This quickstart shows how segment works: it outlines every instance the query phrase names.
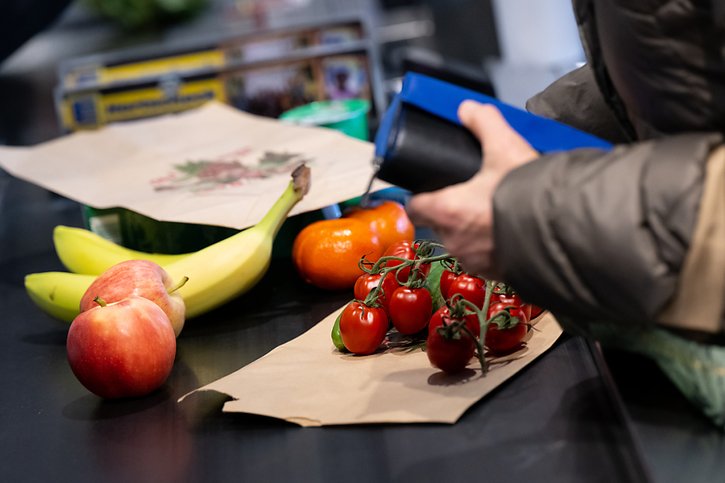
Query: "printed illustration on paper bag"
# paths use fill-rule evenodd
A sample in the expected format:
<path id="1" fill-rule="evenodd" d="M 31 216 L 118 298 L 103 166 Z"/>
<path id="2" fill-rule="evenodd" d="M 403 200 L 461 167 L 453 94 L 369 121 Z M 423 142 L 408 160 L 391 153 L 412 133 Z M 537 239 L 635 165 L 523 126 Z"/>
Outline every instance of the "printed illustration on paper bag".
<path id="1" fill-rule="evenodd" d="M 243 158 L 249 158 L 252 151 L 250 148 L 244 148 L 206 160 L 188 160 L 184 163 L 173 165 L 174 171 L 166 176 L 153 179 L 150 182 L 155 191 L 184 190 L 196 193 L 202 193 L 242 185 L 246 180 L 268 178 L 275 175 L 289 173 L 302 162 L 308 163 L 312 161 L 300 153 L 265 151 L 254 164 L 244 163 Z"/>

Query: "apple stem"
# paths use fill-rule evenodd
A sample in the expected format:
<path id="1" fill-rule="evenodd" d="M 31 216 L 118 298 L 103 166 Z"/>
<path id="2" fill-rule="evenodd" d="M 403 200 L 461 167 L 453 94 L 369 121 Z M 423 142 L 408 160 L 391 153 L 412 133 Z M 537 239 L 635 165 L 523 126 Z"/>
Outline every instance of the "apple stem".
<path id="1" fill-rule="evenodd" d="M 95 301 L 99 306 L 104 307 L 107 305 L 106 301 L 99 296 L 97 296 L 93 299 L 94 303 Z"/>
<path id="2" fill-rule="evenodd" d="M 170 295 L 171 294 L 175 292 L 185 285 L 189 279 L 189 277 L 185 276 L 177 283 L 177 284 L 167 291 Z"/>

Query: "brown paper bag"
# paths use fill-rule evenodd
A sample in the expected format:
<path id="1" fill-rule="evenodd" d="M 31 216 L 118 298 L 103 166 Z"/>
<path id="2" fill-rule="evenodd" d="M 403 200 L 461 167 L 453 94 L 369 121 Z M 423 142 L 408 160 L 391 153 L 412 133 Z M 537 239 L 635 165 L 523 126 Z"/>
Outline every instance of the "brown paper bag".
<path id="1" fill-rule="evenodd" d="M 211 102 L 200 108 L 177 114 L 107 126 L 92 132 L 82 131 L 31 147 L 0 147 L 0 165 L 13 175 L 95 208 L 123 207 L 161 221 L 207 224 L 240 229 L 256 224 L 286 188 L 291 170 L 304 161 L 312 171 L 312 184 L 309 192 L 290 214 L 312 211 L 362 195 L 374 171 L 372 163 L 374 148 L 372 143 L 357 140 L 331 129 L 290 125 L 271 119 L 250 115 L 223 104 Z M 373 190 L 391 186 L 376 179 Z"/>
<path id="2" fill-rule="evenodd" d="M 459 376 L 448 376 L 431 366 L 422 349 L 404 350 L 390 350 L 367 356 L 358 356 L 336 352 L 329 335 L 341 308 L 297 338 L 276 348 L 251 364 L 195 391 L 216 391 L 233 397 L 223 407 L 223 412 L 238 412 L 270 416 L 304 426 L 313 426 L 370 423 L 455 423 L 467 409 L 551 347 L 563 331 L 549 313 L 538 318 L 525 348 L 503 359 L 493 360 L 489 371 L 483 378 L 475 358 L 469 365 L 469 369 Z"/>

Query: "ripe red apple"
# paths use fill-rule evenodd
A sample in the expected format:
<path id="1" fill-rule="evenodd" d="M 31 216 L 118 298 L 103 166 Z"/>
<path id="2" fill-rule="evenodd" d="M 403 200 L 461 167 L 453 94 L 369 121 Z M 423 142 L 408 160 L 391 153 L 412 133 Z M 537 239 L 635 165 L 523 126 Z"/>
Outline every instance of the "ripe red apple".
<path id="1" fill-rule="evenodd" d="M 129 260 L 114 265 L 100 275 L 96 279 L 89 287 L 81 299 L 80 308 L 81 313 L 96 306 L 94 299 L 98 296 L 108 304 L 119 301 L 132 295 L 137 295 L 156 303 L 168 316 L 177 338 L 183 327 L 185 319 L 185 305 L 183 299 L 174 291 L 180 286 L 179 282 L 183 285 L 184 281 L 173 281 L 165 270 L 156 263 L 145 260 Z"/>
<path id="2" fill-rule="evenodd" d="M 67 357 L 73 373 L 88 390 L 103 398 L 137 397 L 145 395 L 160 387 L 167 379 L 172 369 L 176 352 L 176 338 L 168 317 L 159 306 L 145 298 L 134 295 L 118 302 L 105 305 L 100 298 L 95 307 L 80 313 L 71 324 L 67 339 Z"/>

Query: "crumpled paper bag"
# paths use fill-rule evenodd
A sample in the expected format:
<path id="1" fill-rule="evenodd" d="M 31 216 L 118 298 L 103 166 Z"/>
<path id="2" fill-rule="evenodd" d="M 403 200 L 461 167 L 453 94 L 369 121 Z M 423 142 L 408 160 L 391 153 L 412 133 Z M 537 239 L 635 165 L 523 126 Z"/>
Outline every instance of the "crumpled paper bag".
<path id="1" fill-rule="evenodd" d="M 310 193 L 290 212 L 295 214 L 314 210 L 359 196 L 363 193 L 373 173 L 373 145 L 330 129 L 289 125 L 276 120 L 250 115 L 222 103 L 211 102 L 198 109 L 149 119 L 110 125 L 95 131 L 82 131 L 31 147 L 0 147 L 0 165 L 11 174 L 81 203 L 97 208 L 123 207 L 158 220 L 223 226 L 240 229 L 256 224 L 286 188 L 291 170 L 304 161 L 311 169 L 312 181 Z M 376 179 L 374 190 L 390 186 Z"/>
<path id="2" fill-rule="evenodd" d="M 259 359 L 231 374 L 182 397 L 180 401 L 197 391 L 214 391 L 228 395 L 233 399 L 225 403 L 223 411 L 255 414 L 274 417 L 303 426 L 312 426 L 375 423 L 455 423 L 467 409 L 549 349 L 563 332 L 553 316 L 547 313 L 538 318 L 525 348 L 507 357 L 492 361 L 489 372 L 482 378 L 475 358 L 461 376 L 448 376 L 430 365 L 426 355 L 421 349 L 388 351 L 366 356 L 356 356 L 335 351 L 329 335 L 341 308 L 297 338 L 276 348 Z"/>

